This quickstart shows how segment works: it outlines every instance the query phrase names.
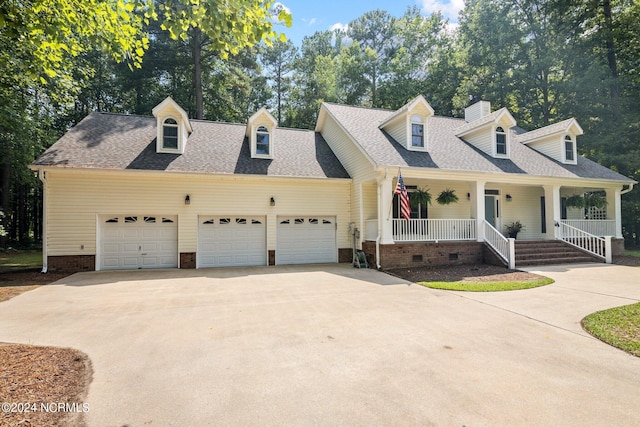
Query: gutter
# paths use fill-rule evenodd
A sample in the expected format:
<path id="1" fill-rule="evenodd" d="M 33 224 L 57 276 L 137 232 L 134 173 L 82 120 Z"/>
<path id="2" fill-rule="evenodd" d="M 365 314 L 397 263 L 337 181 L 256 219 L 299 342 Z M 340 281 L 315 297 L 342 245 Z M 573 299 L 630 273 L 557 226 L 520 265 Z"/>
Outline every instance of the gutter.
<path id="1" fill-rule="evenodd" d="M 376 266 L 379 271 L 381 269 L 380 258 L 380 243 L 382 231 L 383 210 L 381 205 L 382 195 L 382 182 L 387 178 L 388 172 L 388 168 L 385 168 L 384 173 L 384 177 L 378 181 L 377 192 L 379 209 L 378 216 L 378 234 L 376 240 Z"/>
<path id="2" fill-rule="evenodd" d="M 627 194 L 628 193 L 632 191 L 635 183 L 631 183 L 628 188 L 621 191 L 620 194 L 621 195 Z"/>
<path id="3" fill-rule="evenodd" d="M 37 169 L 38 177 L 43 184 L 43 206 L 42 229 L 42 248 L 43 264 L 41 273 L 47 273 L 48 268 L 47 247 L 47 219 L 48 215 L 47 206 L 47 183 L 46 172 L 42 169 Z"/>

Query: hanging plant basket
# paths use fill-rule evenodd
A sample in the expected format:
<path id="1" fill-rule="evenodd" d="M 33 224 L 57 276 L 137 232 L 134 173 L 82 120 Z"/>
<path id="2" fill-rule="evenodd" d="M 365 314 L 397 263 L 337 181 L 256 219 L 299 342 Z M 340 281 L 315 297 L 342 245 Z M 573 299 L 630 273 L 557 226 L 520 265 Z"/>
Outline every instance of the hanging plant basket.
<path id="1" fill-rule="evenodd" d="M 585 193 L 584 198 L 584 206 L 588 208 L 593 207 L 601 209 L 607 206 L 607 202 L 605 197 L 600 194 L 596 193 Z"/>
<path id="2" fill-rule="evenodd" d="M 412 206 L 415 208 L 419 205 L 426 206 L 431 203 L 432 196 L 428 189 L 417 189 L 411 193 L 410 201 Z"/>
<path id="3" fill-rule="evenodd" d="M 584 208 L 585 206 L 585 200 L 583 196 L 581 195 L 572 195 L 566 199 L 565 206 L 568 208 Z"/>
<path id="4" fill-rule="evenodd" d="M 436 199 L 439 204 L 443 205 L 447 205 L 453 203 L 457 203 L 459 199 L 457 195 L 455 194 L 455 190 L 449 189 L 448 188 L 439 193 L 437 199 Z"/>

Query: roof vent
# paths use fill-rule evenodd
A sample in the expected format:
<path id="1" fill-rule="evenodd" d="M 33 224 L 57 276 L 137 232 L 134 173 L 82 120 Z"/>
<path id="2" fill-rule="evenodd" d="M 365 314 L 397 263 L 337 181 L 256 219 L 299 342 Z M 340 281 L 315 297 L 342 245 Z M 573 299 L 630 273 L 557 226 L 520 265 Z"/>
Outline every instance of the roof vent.
<path id="1" fill-rule="evenodd" d="M 488 101 L 478 101 L 465 109 L 465 121 L 470 122 L 474 121 L 490 114 L 491 114 L 491 103 Z"/>

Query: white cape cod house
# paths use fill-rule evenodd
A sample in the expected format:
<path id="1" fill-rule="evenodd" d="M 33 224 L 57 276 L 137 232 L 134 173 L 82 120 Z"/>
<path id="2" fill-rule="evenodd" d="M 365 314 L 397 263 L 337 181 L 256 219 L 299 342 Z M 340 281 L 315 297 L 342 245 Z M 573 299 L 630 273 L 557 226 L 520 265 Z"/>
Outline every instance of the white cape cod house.
<path id="1" fill-rule="evenodd" d="M 482 101 L 467 108 L 465 120 L 436 116 L 426 100 L 420 95 L 396 112 L 324 103 L 321 108 L 315 131 L 278 128 L 276 121 L 263 107 L 242 125 L 189 119 L 184 110 L 169 97 L 153 109 L 153 117 L 91 113 L 30 165 L 38 173 L 44 188 L 44 270 L 93 270 L 155 268 L 194 268 L 285 264 L 352 262 L 354 250 L 363 250 L 373 266 L 383 268 L 484 262 L 500 262 L 510 267 L 560 258 L 562 252 L 566 261 L 607 260 L 621 250 L 620 199 L 636 182 L 578 155 L 576 145 L 583 129 L 572 119 L 528 132 L 517 127 L 515 120 L 506 108 L 491 112 L 489 103 Z M 410 220 L 401 218 L 394 190 L 400 173 L 414 202 L 424 190 L 433 195 L 431 203 L 413 203 Z M 587 209 L 567 206 L 566 201 L 586 194 L 598 196 L 607 202 Z M 524 226 L 514 241 L 506 236 L 505 227 L 517 221 Z M 439 204 L 436 200 L 441 193 L 454 194 L 453 203 Z M 581 248 L 572 254 L 568 245 Z"/>

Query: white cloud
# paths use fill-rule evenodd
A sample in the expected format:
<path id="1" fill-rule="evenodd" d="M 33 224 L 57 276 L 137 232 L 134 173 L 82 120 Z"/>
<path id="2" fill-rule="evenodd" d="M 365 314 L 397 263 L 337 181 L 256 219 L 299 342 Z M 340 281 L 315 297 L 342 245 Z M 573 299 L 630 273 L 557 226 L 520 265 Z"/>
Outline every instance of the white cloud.
<path id="1" fill-rule="evenodd" d="M 281 2 L 275 2 L 273 5 L 271 10 L 278 14 L 283 10 L 290 14 L 291 14 L 291 10 Z"/>
<path id="2" fill-rule="evenodd" d="M 329 30 L 333 31 L 335 30 L 339 30 L 343 32 L 345 32 L 347 31 L 349 27 L 348 24 L 343 24 L 339 22 L 330 26 Z"/>
<path id="3" fill-rule="evenodd" d="M 458 21 L 458 14 L 464 7 L 464 0 L 420 0 L 422 7 L 422 11 L 427 14 L 431 14 L 438 11 L 442 12 L 444 17 L 455 23 Z"/>
<path id="4" fill-rule="evenodd" d="M 308 23 L 309 26 L 311 26 L 315 24 L 316 22 L 316 18 L 311 18 Z"/>

